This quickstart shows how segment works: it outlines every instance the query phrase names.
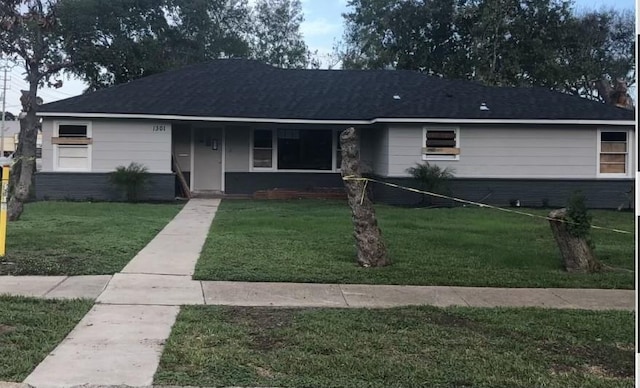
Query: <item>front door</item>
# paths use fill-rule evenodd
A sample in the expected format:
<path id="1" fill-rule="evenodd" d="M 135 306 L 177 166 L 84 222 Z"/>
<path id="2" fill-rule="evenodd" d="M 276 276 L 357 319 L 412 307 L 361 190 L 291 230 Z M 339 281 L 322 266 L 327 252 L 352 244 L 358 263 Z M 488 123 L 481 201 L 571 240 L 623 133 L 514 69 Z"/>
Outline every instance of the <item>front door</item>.
<path id="1" fill-rule="evenodd" d="M 194 157 L 193 186 L 192 191 L 209 191 L 220 192 L 222 189 L 222 129 L 218 128 L 193 128 L 194 134 L 193 138 L 194 146 Z"/>

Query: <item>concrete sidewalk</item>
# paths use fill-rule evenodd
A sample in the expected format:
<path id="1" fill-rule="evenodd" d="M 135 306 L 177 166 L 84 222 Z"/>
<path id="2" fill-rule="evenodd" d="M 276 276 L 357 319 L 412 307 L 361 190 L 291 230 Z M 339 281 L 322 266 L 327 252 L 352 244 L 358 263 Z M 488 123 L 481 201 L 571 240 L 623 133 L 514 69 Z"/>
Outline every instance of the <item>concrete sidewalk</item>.
<path id="1" fill-rule="evenodd" d="M 91 275 L 89 276 L 0 276 L 0 295 L 5 295 L 35 297 L 51 299 L 57 298 L 62 299 L 74 299 L 78 298 L 91 299 L 96 299 L 103 291 L 112 277 L 111 275 Z"/>
<path id="2" fill-rule="evenodd" d="M 204 304 L 215 305 L 297 307 L 385 308 L 414 305 L 488 307 L 530 307 L 597 310 L 633 310 L 635 306 L 635 290 L 560 289 L 522 288 L 513 289 L 505 288 L 473 287 L 427 286 L 310 284 L 300 283 L 268 283 L 218 282 L 202 281 Z"/>
<path id="3" fill-rule="evenodd" d="M 456 287 L 452 286 L 410 286 L 388 285 L 290 283 L 206 281 L 194 281 L 187 275 L 166 275 L 135 273 L 120 273 L 112 276 L 42 277 L 0 277 L 0 294 L 52 298 L 84 298 L 97 300 L 97 304 L 178 306 L 183 305 L 224 305 L 247 306 L 303 307 L 372 308 L 386 308 L 413 305 L 490 307 L 529 307 L 600 310 L 635 310 L 635 291 L 629 290 L 527 288 Z"/>

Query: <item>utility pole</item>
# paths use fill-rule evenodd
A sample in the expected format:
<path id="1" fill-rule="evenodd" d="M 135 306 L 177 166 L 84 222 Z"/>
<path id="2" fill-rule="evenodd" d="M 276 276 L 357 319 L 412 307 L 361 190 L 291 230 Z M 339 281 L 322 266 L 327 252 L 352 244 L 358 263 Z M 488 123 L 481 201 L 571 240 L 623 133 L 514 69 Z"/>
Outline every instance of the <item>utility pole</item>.
<path id="1" fill-rule="evenodd" d="M 7 88 L 8 89 L 7 83 L 11 80 L 8 77 L 9 71 L 13 69 L 16 65 L 15 64 L 11 65 L 9 64 L 10 62 L 9 58 L 5 58 L 3 64 L 1 64 L 3 76 L 2 80 L 3 84 L 2 91 L 2 117 L 0 123 L 0 140 L 1 138 L 0 147 L 0 159 L 4 158 L 5 148 L 5 133 L 6 109 Z"/>
<path id="2" fill-rule="evenodd" d="M 0 134 L 1 138 L 0 147 L 0 158 L 4 158 L 5 138 L 5 127 L 6 105 L 7 78 L 8 67 L 6 61 L 3 67 L 3 89 L 2 98 L 2 118 L 0 126 Z"/>

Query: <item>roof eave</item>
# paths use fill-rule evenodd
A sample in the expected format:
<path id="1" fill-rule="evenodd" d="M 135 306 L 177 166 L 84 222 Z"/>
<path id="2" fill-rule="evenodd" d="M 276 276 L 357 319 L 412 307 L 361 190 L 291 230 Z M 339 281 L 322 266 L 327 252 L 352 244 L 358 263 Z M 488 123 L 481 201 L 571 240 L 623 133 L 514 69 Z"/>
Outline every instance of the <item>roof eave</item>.
<path id="1" fill-rule="evenodd" d="M 417 118 L 375 118 L 367 120 L 333 119 L 266 118 L 238 117 L 185 116 L 181 115 L 135 114 L 105 113 L 45 112 L 38 112 L 37 115 L 41 117 L 65 117 L 102 119 L 136 119 L 189 121 L 263 123 L 290 124 L 333 124 L 356 125 L 367 125 L 379 123 L 421 123 L 476 124 L 537 124 L 544 125 L 557 124 L 570 125 L 598 125 L 635 126 L 635 120 L 553 119 L 501 119 L 485 118 L 465 119 L 421 117 Z"/>

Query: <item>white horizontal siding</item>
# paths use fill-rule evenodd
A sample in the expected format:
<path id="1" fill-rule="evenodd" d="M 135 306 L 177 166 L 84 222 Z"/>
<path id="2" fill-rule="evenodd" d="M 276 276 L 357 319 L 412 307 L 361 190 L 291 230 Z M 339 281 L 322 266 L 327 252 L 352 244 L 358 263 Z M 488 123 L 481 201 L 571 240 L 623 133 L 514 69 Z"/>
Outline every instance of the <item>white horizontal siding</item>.
<path id="1" fill-rule="evenodd" d="M 91 151 L 92 158 L 91 164 L 93 172 L 111 172 L 119 166 L 127 166 L 132 162 L 136 162 L 146 166 L 151 173 L 171 173 L 171 124 L 154 121 L 110 120 L 91 121 L 92 130 L 91 135 L 92 140 Z M 49 172 L 54 171 L 54 154 L 51 140 L 54 129 L 54 120 L 48 119 L 43 121 L 42 132 L 42 171 Z M 159 132 L 153 132 L 154 125 L 165 125 L 165 131 Z M 64 119 L 64 123 L 68 124 L 77 121 L 72 119 Z M 78 122 L 87 123 L 87 120 L 77 120 Z"/>
<path id="2" fill-rule="evenodd" d="M 462 127 L 460 129 L 460 161 L 429 161 L 434 164 L 454 169 L 456 177 L 481 178 L 540 178 L 547 177 L 596 179 L 597 163 L 597 127 L 564 128 L 560 127 L 513 128 L 479 127 Z M 389 176 L 408 176 L 406 169 L 422 161 L 423 126 L 396 126 L 390 128 L 388 134 Z"/>
<path id="3" fill-rule="evenodd" d="M 153 121 L 129 121 L 125 120 L 117 121 L 93 121 L 92 128 L 93 147 L 92 152 L 92 172 L 107 172 L 115 170 L 119 166 L 126 166 L 133 162 L 139 163 L 147 167 L 150 173 L 171 173 L 171 124 Z M 154 132 L 154 125 L 164 125 L 167 130 L 160 132 Z"/>

